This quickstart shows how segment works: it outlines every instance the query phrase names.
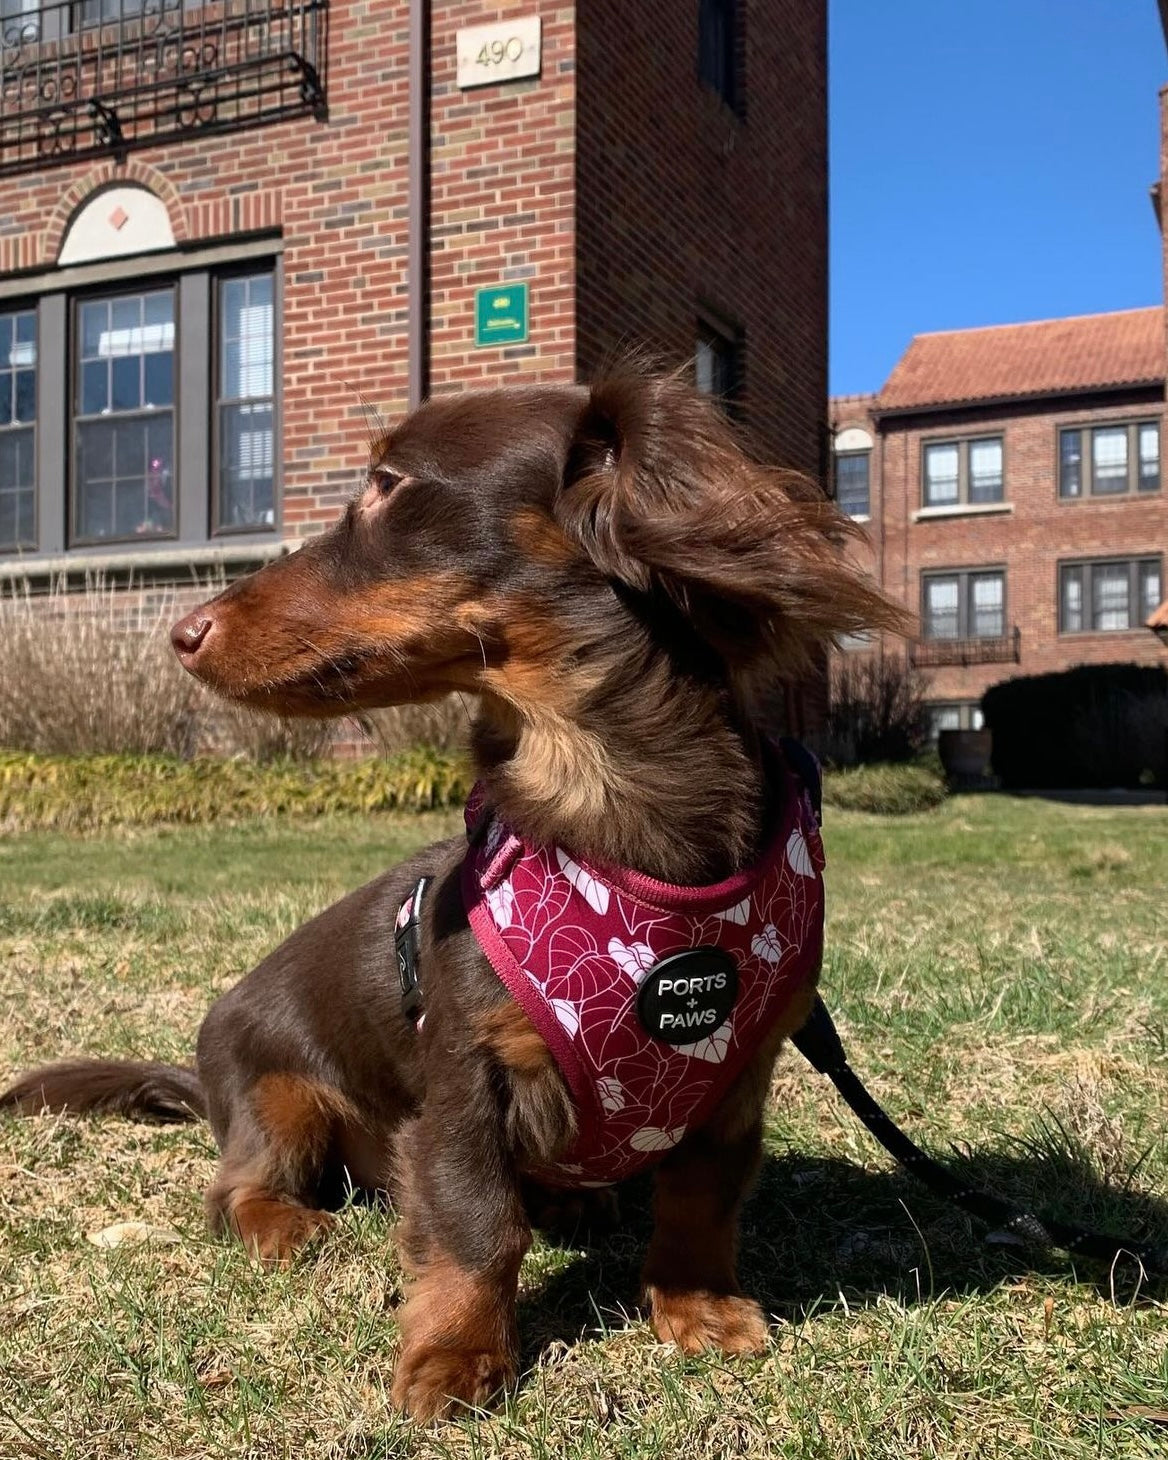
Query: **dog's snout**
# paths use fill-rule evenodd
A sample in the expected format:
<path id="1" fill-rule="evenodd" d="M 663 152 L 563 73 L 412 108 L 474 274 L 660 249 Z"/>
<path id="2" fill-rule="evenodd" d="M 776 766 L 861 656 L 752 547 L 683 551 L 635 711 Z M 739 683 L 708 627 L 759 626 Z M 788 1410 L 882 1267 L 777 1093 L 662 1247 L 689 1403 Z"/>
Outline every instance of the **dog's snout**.
<path id="1" fill-rule="evenodd" d="M 171 642 L 176 653 L 184 660 L 195 653 L 203 643 L 212 625 L 212 619 L 201 607 L 191 612 L 174 625 L 171 631 Z"/>

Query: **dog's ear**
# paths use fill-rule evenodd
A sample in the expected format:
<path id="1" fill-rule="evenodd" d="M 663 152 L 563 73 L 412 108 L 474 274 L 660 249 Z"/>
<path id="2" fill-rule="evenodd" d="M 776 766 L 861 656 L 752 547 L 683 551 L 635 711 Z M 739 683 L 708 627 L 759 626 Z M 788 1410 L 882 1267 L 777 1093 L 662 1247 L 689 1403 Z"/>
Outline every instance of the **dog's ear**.
<path id="1" fill-rule="evenodd" d="M 904 633 L 908 617 L 880 593 L 845 552 L 849 539 L 863 535 L 814 485 L 794 474 L 762 466 L 748 458 L 719 408 L 677 376 L 651 376 L 629 369 L 610 376 L 592 388 L 570 454 L 556 508 L 562 525 L 604 574 L 635 594 L 668 599 L 733 668 L 758 668 L 767 660 L 783 672 L 798 673 L 815 663 L 826 646 L 845 634 L 881 628 Z"/>

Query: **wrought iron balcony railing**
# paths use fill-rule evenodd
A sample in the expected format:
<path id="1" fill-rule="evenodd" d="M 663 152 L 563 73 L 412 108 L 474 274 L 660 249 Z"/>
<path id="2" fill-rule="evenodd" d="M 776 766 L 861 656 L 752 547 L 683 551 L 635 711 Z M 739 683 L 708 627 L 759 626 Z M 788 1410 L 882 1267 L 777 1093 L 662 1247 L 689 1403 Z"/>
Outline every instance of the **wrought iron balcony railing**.
<path id="1" fill-rule="evenodd" d="M 916 667 L 933 667 L 955 665 L 965 666 L 983 664 L 1021 662 L 1021 630 L 1016 626 L 1009 632 L 1001 636 L 976 638 L 939 638 L 915 640 L 910 647 L 910 657 Z"/>
<path id="2" fill-rule="evenodd" d="M 302 113 L 324 115 L 328 0 L 46 0 L 0 0 L 0 176 L 92 156 L 111 154 L 192 134 L 250 127 Z"/>

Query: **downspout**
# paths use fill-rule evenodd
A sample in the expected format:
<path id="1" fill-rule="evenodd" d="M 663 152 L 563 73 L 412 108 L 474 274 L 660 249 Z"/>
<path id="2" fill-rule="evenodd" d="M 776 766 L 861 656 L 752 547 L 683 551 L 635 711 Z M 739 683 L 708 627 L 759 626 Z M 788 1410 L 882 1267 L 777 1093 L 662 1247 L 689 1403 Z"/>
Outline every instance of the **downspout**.
<path id="1" fill-rule="evenodd" d="M 428 174 L 429 130 L 429 0 L 410 0 L 408 78 L 409 102 L 408 127 L 408 238 L 407 263 L 408 359 L 408 407 L 415 410 L 427 397 L 429 382 L 428 273 L 430 232 Z"/>

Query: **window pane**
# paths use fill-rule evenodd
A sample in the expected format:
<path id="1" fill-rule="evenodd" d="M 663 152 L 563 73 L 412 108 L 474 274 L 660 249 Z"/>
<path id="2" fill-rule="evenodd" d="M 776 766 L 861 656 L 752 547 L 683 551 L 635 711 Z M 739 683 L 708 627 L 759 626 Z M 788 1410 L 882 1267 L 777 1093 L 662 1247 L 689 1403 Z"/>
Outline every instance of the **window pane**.
<path id="1" fill-rule="evenodd" d="M 174 402 L 173 381 L 173 354 L 167 351 L 146 355 L 144 362 L 144 402 L 148 407 L 171 406 Z"/>
<path id="2" fill-rule="evenodd" d="M 0 552 L 36 548 L 35 450 L 36 384 L 36 314 L 34 310 L 0 313 Z"/>
<path id="3" fill-rule="evenodd" d="M 959 449 L 957 445 L 927 445 L 925 452 L 925 505 L 940 505 L 956 503 L 958 499 L 959 459 Z"/>
<path id="4" fill-rule="evenodd" d="M 253 404 L 225 405 L 221 408 L 220 427 L 219 527 L 270 526 L 274 524 L 274 453 L 273 410 L 271 404 Z"/>
<path id="5" fill-rule="evenodd" d="M 699 19 L 699 74 L 702 81 L 713 89 L 727 102 L 733 103 L 734 45 L 732 17 L 733 0 L 700 0 Z"/>
<path id="6" fill-rule="evenodd" d="M 81 361 L 78 376 L 78 421 L 75 427 L 72 517 L 75 541 L 102 541 L 174 534 L 176 521 L 174 494 L 173 426 L 175 324 L 173 288 L 85 302 L 78 307 L 78 326 Z"/>
<path id="7" fill-rule="evenodd" d="M 1092 616 L 1093 628 L 1098 631 L 1115 631 L 1129 629 L 1131 619 L 1129 599 L 1131 574 L 1128 563 L 1096 564 L 1092 571 Z"/>
<path id="8" fill-rule="evenodd" d="M 1154 561 L 1139 564 L 1140 590 L 1140 621 L 1145 622 L 1159 606 L 1162 599 L 1162 588 L 1160 564 Z"/>
<path id="9" fill-rule="evenodd" d="M 20 429 L 0 431 L 0 551 L 35 548 L 35 485 L 34 430 L 30 427 Z"/>
<path id="10" fill-rule="evenodd" d="M 36 379 L 35 370 L 18 370 L 15 375 L 15 399 L 13 412 L 15 420 L 25 423 L 34 421 L 36 413 Z"/>
<path id="11" fill-rule="evenodd" d="M 101 352 L 101 342 L 109 327 L 109 306 L 107 301 L 96 301 L 82 304 L 79 312 L 80 318 L 81 356 L 83 360 L 98 358 Z"/>
<path id="12" fill-rule="evenodd" d="M 1140 491 L 1154 491 L 1160 488 L 1160 433 L 1158 424 L 1144 424 L 1139 429 L 1139 474 L 1138 485 Z"/>
<path id="13" fill-rule="evenodd" d="M 955 705 L 931 706 L 929 710 L 931 739 L 936 740 L 942 731 L 955 730 L 961 729 L 961 718 L 960 707 Z"/>
<path id="14" fill-rule="evenodd" d="M 1059 494 L 1065 498 L 1080 497 L 1082 490 L 1082 433 L 1078 430 L 1063 430 L 1060 435 Z"/>
<path id="15" fill-rule="evenodd" d="M 111 404 L 114 411 L 136 411 L 141 405 L 141 361 L 139 356 L 122 355 L 112 361 L 112 374 Z"/>
<path id="16" fill-rule="evenodd" d="M 971 632 L 974 637 L 1001 637 L 1004 633 L 1004 581 L 1001 574 L 987 574 L 971 577 Z"/>
<path id="17" fill-rule="evenodd" d="M 969 728 L 975 731 L 981 731 L 984 727 L 984 714 L 979 704 L 971 707 L 969 714 Z"/>
<path id="18" fill-rule="evenodd" d="M 975 502 L 992 502 L 1001 501 L 1003 497 L 1003 446 L 1000 437 L 981 441 L 975 441 L 970 444 L 970 501 Z"/>
<path id="19" fill-rule="evenodd" d="M 1066 633 L 1081 632 L 1083 628 L 1083 569 L 1078 567 L 1064 567 L 1061 571 L 1061 631 Z"/>
<path id="20" fill-rule="evenodd" d="M 275 338 L 273 275 L 269 272 L 225 280 L 221 283 L 219 299 L 220 363 L 218 432 L 219 444 L 217 511 L 217 528 L 271 527 L 275 521 L 274 478 L 274 411 L 273 407 Z"/>
<path id="21" fill-rule="evenodd" d="M 119 341 L 118 351 L 128 347 L 130 335 L 141 325 L 143 302 L 141 295 L 114 299 L 111 303 L 111 315 L 110 328 Z"/>
<path id="22" fill-rule="evenodd" d="M 719 335 L 711 331 L 698 336 L 695 353 L 695 382 L 700 392 L 725 401 L 734 397 L 739 387 L 739 347 L 733 339 Z"/>
<path id="23" fill-rule="evenodd" d="M 265 274 L 242 279 L 225 280 L 222 289 L 220 331 L 222 343 L 220 397 L 225 400 L 271 397 L 273 390 L 274 337 L 271 275 Z"/>
<path id="24" fill-rule="evenodd" d="M 868 516 L 870 509 L 869 476 L 870 452 L 840 454 L 836 459 L 837 502 L 841 510 L 850 516 Z"/>
<path id="25" fill-rule="evenodd" d="M 957 578 L 933 578 L 925 581 L 925 618 L 924 631 L 927 638 L 944 639 L 957 638 L 959 634 L 959 583 Z"/>
<path id="26" fill-rule="evenodd" d="M 105 361 L 95 360 L 83 363 L 81 373 L 79 412 L 86 416 L 99 414 L 108 410 L 109 400 L 109 366 Z"/>
<path id="27" fill-rule="evenodd" d="M 77 430 L 77 457 L 75 518 L 76 536 L 83 540 L 130 538 L 174 533 L 175 523 L 173 488 L 173 459 L 172 420 L 169 412 L 151 415 L 80 423 Z"/>
<path id="28" fill-rule="evenodd" d="M 1121 493 L 1127 491 L 1128 463 L 1128 429 L 1124 428 L 1097 429 L 1093 434 L 1093 460 L 1094 464 L 1093 491 L 1097 493 Z"/>

